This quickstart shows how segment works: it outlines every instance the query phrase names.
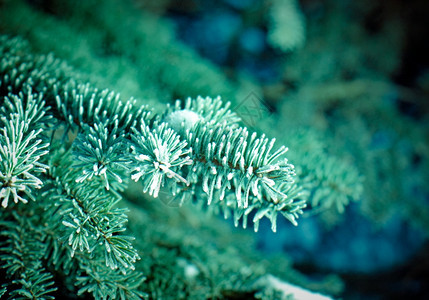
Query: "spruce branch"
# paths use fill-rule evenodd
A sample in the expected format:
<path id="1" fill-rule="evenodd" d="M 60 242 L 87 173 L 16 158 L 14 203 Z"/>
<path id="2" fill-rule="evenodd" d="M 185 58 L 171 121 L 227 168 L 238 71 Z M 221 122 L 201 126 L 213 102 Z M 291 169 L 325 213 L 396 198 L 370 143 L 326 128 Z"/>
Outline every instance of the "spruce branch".
<path id="1" fill-rule="evenodd" d="M 73 166 L 71 152 L 67 151 L 63 154 L 58 155 L 53 163 L 49 174 L 55 187 L 48 197 L 60 206 L 61 222 L 63 226 L 62 240 L 67 242 L 71 249 L 71 257 L 76 251 L 94 253 L 99 248 L 103 249 L 106 266 L 114 270 L 118 269 L 125 274 L 129 269 L 134 270 L 134 264 L 140 257 L 132 244 L 134 238 L 121 234 L 126 230 L 125 225 L 127 221 L 126 209 L 116 207 L 120 199 L 117 195 L 108 191 L 96 181 L 76 182 L 77 173 Z"/>
<path id="2" fill-rule="evenodd" d="M 270 140 L 263 135 L 258 138 L 256 132 L 249 136 L 247 129 L 238 125 L 239 118 L 229 110 L 229 102 L 224 106 L 219 97 L 214 99 L 199 97 L 195 99 L 187 99 L 184 105 L 178 100 L 173 108 L 168 108 L 169 113 L 156 119 L 152 130 L 147 126 L 142 125 L 139 131 L 133 128 L 133 139 L 134 166 L 132 178 L 136 181 L 142 178 L 145 192 L 156 197 L 164 186 L 182 203 L 188 199 L 206 199 L 208 206 L 212 205 L 235 211 L 235 216 L 243 216 L 244 211 L 250 207 L 246 215 L 256 208 L 262 211 L 255 220 L 255 230 L 261 216 L 267 216 L 273 223 L 273 229 L 277 228 L 275 224 L 277 212 L 282 211 L 290 221 L 296 225 L 296 219 L 306 205 L 299 194 L 294 194 L 290 199 L 285 192 L 290 190 L 294 179 L 293 165 L 288 164 L 284 156 L 287 148 L 283 146 L 271 153 L 276 139 Z M 169 126 L 181 133 L 182 142 L 178 136 Z M 173 178 L 173 182 L 166 182 L 165 178 Z M 264 202 L 272 207 L 267 209 Z M 230 201 L 232 195 L 236 201 Z M 230 214 L 224 211 L 225 217 Z M 228 196 L 228 200 L 223 201 Z"/>
<path id="3" fill-rule="evenodd" d="M 29 88 L 38 93 L 43 93 L 47 99 L 47 104 L 53 107 L 52 91 L 53 87 L 64 84 L 72 78 L 79 79 L 79 75 L 65 63 L 51 54 L 45 55 L 34 55 L 30 54 L 25 51 L 15 51 L 7 52 L 9 48 L 7 46 L 2 49 L 0 46 L 0 52 L 2 56 L 0 60 L 0 90 L 3 96 L 9 93 L 16 94 L 23 92 L 27 92 Z M 24 45 L 27 44 L 21 40 Z M 19 45 L 19 42 L 14 43 Z M 24 48 L 27 46 L 20 46 Z"/>
<path id="4" fill-rule="evenodd" d="M 46 164 L 40 162 L 41 158 L 49 152 L 48 148 L 49 144 L 45 142 L 42 136 L 42 132 L 50 118 L 45 117 L 44 101 L 42 101 L 42 95 L 32 95 L 30 90 L 28 96 L 11 94 L 3 100 L 5 104 L 0 111 L 0 123 L 4 126 L 0 131 L 0 199 L 2 199 L 2 205 L 5 209 L 11 199 L 16 203 L 20 202 L 27 203 L 29 199 L 35 200 L 32 194 L 32 189 L 40 189 L 43 183 L 38 175 L 45 172 L 48 167 Z"/>
<path id="5" fill-rule="evenodd" d="M 321 134 L 314 130 L 298 130 L 292 134 L 288 140 L 293 150 L 289 154 L 290 158 L 300 162 L 296 169 L 299 185 L 308 191 L 306 199 L 313 209 L 312 213 L 334 209 L 341 214 L 350 201 L 356 201 L 362 196 L 363 188 L 363 180 L 362 176 L 357 169 L 346 161 L 330 155 L 326 151 L 323 144 L 320 140 Z M 302 151 L 296 151 L 297 147 L 301 147 Z"/>
<path id="6" fill-rule="evenodd" d="M 304 201 L 299 200 L 300 194 L 287 195 L 294 181 L 294 175 L 293 165 L 289 164 L 283 156 L 287 149 L 283 146 L 271 153 L 276 139 L 270 140 L 263 135 L 258 138 L 255 132 L 250 137 L 246 127 L 233 128 L 226 126 L 205 124 L 199 123 L 192 131 L 188 131 L 188 141 L 193 150 L 192 157 L 194 163 L 188 172 L 188 181 L 194 184 L 201 184 L 201 188 L 207 196 L 207 204 L 210 205 L 215 197 L 217 203 L 221 203 L 227 195 L 229 199 L 223 204 L 235 211 L 235 224 L 243 214 L 248 215 L 255 207 L 259 212 L 258 217 L 254 218 L 256 231 L 260 217 L 266 216 L 271 220 L 274 230 L 277 212 L 282 211 L 291 222 L 296 225 L 295 219 L 305 206 Z M 231 200 L 231 194 L 235 195 L 235 202 Z"/>
<path id="7" fill-rule="evenodd" d="M 247 129 L 239 126 L 240 118 L 233 112 L 229 110 L 230 103 L 223 104 L 220 98 L 198 97 L 194 99 L 189 98 L 183 103 L 177 100 L 174 106 L 167 109 L 167 114 L 162 119 L 170 126 L 179 132 L 192 151 L 190 155 L 192 159 L 192 165 L 183 168 L 182 172 L 186 180 L 187 185 L 179 184 L 172 189 L 174 193 L 181 203 L 188 199 L 205 195 L 208 205 L 221 208 L 226 218 L 230 215 L 230 209 L 234 212 L 235 224 L 238 225 L 238 219 L 249 214 L 257 207 L 262 212 L 258 216 L 267 216 L 272 222 L 273 230 L 277 229 L 275 223 L 278 210 L 282 211 L 287 219 L 296 225 L 296 219 L 305 206 L 302 192 L 288 194 L 286 192 L 300 190 L 294 183 L 295 177 L 292 165 L 283 157 L 288 148 L 283 146 L 273 153 L 270 152 L 274 146 L 275 139 L 270 140 L 264 136 L 257 138 L 256 132 L 249 136 Z M 259 218 L 255 218 L 255 229 L 257 231 Z M 265 209 L 265 205 L 271 205 L 272 209 Z M 243 227 L 247 225 L 247 220 L 243 220 Z M 217 211 L 216 207 L 208 210 Z"/>
<path id="8" fill-rule="evenodd" d="M 81 175 L 76 178 L 76 182 L 82 183 L 86 180 L 90 180 L 95 176 L 101 177 L 104 185 L 108 191 L 112 185 L 114 190 L 124 190 L 123 178 L 126 178 L 130 163 L 129 143 L 118 130 L 118 121 L 117 119 L 110 133 L 103 123 L 96 124 L 92 127 L 88 126 L 83 127 L 84 131 L 79 134 L 73 144 L 73 154 L 75 158 L 74 168 L 82 169 Z"/>
<path id="9" fill-rule="evenodd" d="M 117 127 L 117 132 L 128 132 L 131 127 L 139 126 L 139 120 L 149 120 L 150 112 L 146 106 L 137 107 L 135 99 L 130 99 L 123 104 L 119 94 L 107 89 L 102 90 L 92 87 L 89 83 L 85 84 L 80 84 L 70 79 L 66 84 L 57 84 L 53 86 L 53 95 L 55 95 L 55 106 L 61 118 L 67 123 L 70 128 L 82 127 L 85 124 L 91 126 L 102 123 L 110 129 Z"/>
<path id="10" fill-rule="evenodd" d="M 127 299 L 136 300 L 149 298 L 147 294 L 138 290 L 138 288 L 146 278 L 137 272 L 128 274 L 114 273 L 111 272 L 99 267 L 91 267 L 89 266 L 84 269 L 86 274 L 82 274 L 76 278 L 77 282 L 76 283 L 80 288 L 77 293 L 79 296 L 90 292 L 96 300 L 107 299 L 119 299 L 123 300 Z"/>
<path id="11" fill-rule="evenodd" d="M 74 245 L 69 243 L 69 234 L 76 231 L 66 226 L 62 223 L 68 216 L 63 215 L 64 208 L 68 203 L 61 203 L 62 196 L 58 194 L 58 184 L 56 179 L 47 179 L 46 188 L 40 196 L 36 203 L 46 212 L 43 215 L 45 227 L 47 249 L 45 257 L 49 258 L 48 262 L 51 267 L 60 272 L 64 272 L 69 280 L 69 288 L 73 290 L 77 288 L 75 294 L 82 295 L 89 293 L 96 299 L 128 299 L 137 296 L 141 299 L 146 295 L 139 290 L 140 285 L 145 279 L 142 273 L 129 267 L 125 274 L 122 267 L 113 269 L 106 262 L 106 249 L 104 244 L 90 244 L 91 252 L 85 251 L 80 251 L 78 244 L 76 249 L 73 249 Z M 109 230 L 109 220 L 103 219 L 104 224 L 100 225 L 105 227 L 100 230 Z M 97 202 L 91 209 L 97 209 L 97 204 L 104 208 L 103 203 Z M 58 156 L 56 162 L 62 161 L 63 154 Z M 99 214 L 103 215 L 103 209 L 99 207 Z M 91 241 L 91 235 L 88 236 L 88 241 Z M 62 170 L 64 166 L 58 166 Z M 117 217 L 113 214 L 112 219 Z M 103 187 L 102 190 L 106 191 Z M 89 233 L 93 232 L 88 230 Z"/>
<path id="12" fill-rule="evenodd" d="M 186 179 L 181 176 L 178 170 L 184 166 L 193 163 L 188 155 L 192 151 L 186 148 L 186 142 L 180 140 L 178 135 L 170 128 L 168 128 L 166 123 L 163 123 L 152 130 L 143 124 L 140 126 L 140 131 L 134 130 L 135 135 L 132 136 L 133 144 L 132 148 L 133 154 L 133 162 L 134 166 L 131 178 L 136 181 L 143 177 L 142 181 L 144 187 L 143 191 L 146 193 L 147 191 L 156 198 L 162 186 L 164 185 L 166 178 L 171 178 L 178 182 L 187 183 Z"/>
<path id="13" fill-rule="evenodd" d="M 10 213 L 2 213 L 2 220 L 0 223 L 1 235 L 6 239 L 0 243 L 0 254 L 1 268 L 6 269 L 6 274 L 11 280 L 8 285 L 10 288 L 9 297 L 13 299 L 54 299 L 52 293 L 57 289 L 54 285 L 53 279 L 53 275 L 46 270 L 41 262 L 46 250 L 46 244 L 43 243 L 42 233 L 38 226 L 34 224 L 32 218 L 25 218 L 14 211 Z"/>

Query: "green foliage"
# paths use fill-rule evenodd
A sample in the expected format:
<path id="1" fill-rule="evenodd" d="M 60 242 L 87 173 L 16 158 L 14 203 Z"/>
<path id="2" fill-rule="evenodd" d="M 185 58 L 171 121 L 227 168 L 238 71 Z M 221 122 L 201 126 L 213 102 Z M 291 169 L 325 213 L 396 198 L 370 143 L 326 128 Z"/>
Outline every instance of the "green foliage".
<path id="1" fill-rule="evenodd" d="M 183 135 L 193 151 L 189 154 L 193 162 L 183 170 L 186 186 L 176 188 L 177 198 L 181 198 L 181 202 L 192 199 L 196 202 L 205 202 L 214 208 L 208 208 L 215 212 L 218 205 L 226 218 L 230 216 L 232 211 L 235 225 L 238 226 L 239 220 L 243 217 L 243 227 L 247 227 L 247 215 L 255 213 L 253 220 L 256 232 L 260 219 L 266 217 L 271 221 L 273 231 L 276 231 L 276 219 L 279 212 L 296 225 L 295 219 L 301 214 L 305 204 L 301 197 L 300 189 L 294 185 L 295 174 L 293 165 L 287 163 L 284 155 L 288 149 L 283 146 L 271 153 L 276 139 L 267 139 L 264 134 L 258 138 L 256 132 L 250 135 L 247 129 L 239 125 L 240 119 L 237 115 L 229 110 L 229 102 L 223 108 L 220 97 L 214 99 L 198 97 L 195 101 L 189 98 L 183 105 L 179 100 L 169 111 L 164 119 Z"/>
<path id="2" fill-rule="evenodd" d="M 114 130 L 119 132 L 128 131 L 132 126 L 136 126 L 140 120 L 148 117 L 149 113 L 146 106 L 136 107 L 136 100 L 132 99 L 128 100 L 124 105 L 120 98 L 120 94 L 114 92 L 107 89 L 101 90 L 93 87 L 89 84 L 82 84 L 76 83 L 70 76 L 64 83 L 60 83 L 52 86 L 52 90 L 47 92 L 52 93 L 52 97 L 55 98 L 56 108 L 60 117 L 65 120 L 68 126 L 73 129 L 81 127 L 85 124 L 93 126 L 98 123 L 102 123 L 109 127 L 109 130 L 113 130 L 113 127 L 118 127 Z M 51 70 L 50 66 L 46 67 Z"/>
<path id="3" fill-rule="evenodd" d="M 274 145 L 275 139 L 270 140 L 262 136 L 258 138 L 255 132 L 249 137 L 246 128 L 239 127 L 234 129 L 227 126 L 219 125 L 212 126 L 197 125 L 192 132 L 188 130 L 188 139 L 193 151 L 193 159 L 194 163 L 188 177 L 190 182 L 195 183 L 199 181 L 197 174 L 202 174 L 201 188 L 207 195 L 207 202 L 209 206 L 215 198 L 215 202 L 223 206 L 224 210 L 229 209 L 234 210 L 234 220 L 236 224 L 242 215 L 246 216 L 256 208 L 257 212 L 253 220 L 255 224 L 256 231 L 260 220 L 264 215 L 269 218 L 275 232 L 277 212 L 282 212 L 292 223 L 296 224 L 295 219 L 305 206 L 303 202 L 293 198 L 300 195 L 293 192 L 289 195 L 294 175 L 293 166 L 287 163 L 287 159 L 279 159 L 288 149 L 282 146 L 275 153 L 270 153 Z M 230 190 L 235 193 L 235 201 L 231 201 L 231 194 L 226 192 Z"/>
<path id="4" fill-rule="evenodd" d="M 335 209 L 341 214 L 349 202 L 358 200 L 362 193 L 363 187 L 362 183 L 363 179 L 356 168 L 345 159 L 341 159 L 329 154 L 320 139 L 321 133 L 310 129 L 305 130 L 301 129 L 291 132 L 291 136 L 288 139 L 291 149 L 300 149 L 300 151 L 291 150 L 289 156 L 291 160 L 300 162 L 297 168 L 298 181 L 301 186 L 304 186 L 307 193 L 305 198 L 315 210 L 325 211 Z"/>
<path id="5" fill-rule="evenodd" d="M 176 182 L 188 183 L 183 177 L 178 174 L 180 168 L 184 166 L 193 163 L 188 155 L 191 150 L 186 148 L 186 141 L 180 141 L 179 136 L 170 128 L 168 128 L 166 123 L 163 123 L 152 130 L 147 126 L 141 124 L 140 132 L 134 129 L 136 135 L 132 137 L 134 144 L 132 147 L 133 151 L 133 168 L 131 178 L 136 181 L 141 180 L 143 183 L 143 193 L 149 191 L 149 195 L 153 195 L 156 199 L 162 185 L 163 187 L 167 178 L 171 178 Z"/>
<path id="6" fill-rule="evenodd" d="M 40 189 L 42 185 L 42 181 L 36 175 L 45 172 L 48 166 L 40 162 L 41 157 L 49 153 L 46 149 L 49 145 L 41 139 L 42 132 L 49 121 L 49 117 L 45 117 L 44 102 L 41 96 L 31 95 L 31 90 L 28 91 L 30 95 L 26 98 L 21 92 L 19 96 L 10 94 L 4 98 L 4 105 L 0 111 L 0 123 L 3 127 L 0 137 L 0 198 L 5 209 L 12 198 L 15 203 L 19 201 L 27 203 L 29 199 L 35 200 L 32 194 L 32 189 Z M 26 196 L 21 196 L 21 191 Z"/>
<path id="7" fill-rule="evenodd" d="M 123 190 L 123 178 L 126 176 L 120 176 L 128 171 L 128 166 L 130 162 L 127 156 L 127 143 L 122 135 L 118 131 L 118 122 L 116 122 L 114 127 L 110 133 L 103 123 L 95 124 L 93 127 L 85 126 L 83 132 L 79 134 L 74 143 L 73 153 L 75 160 L 74 166 L 79 169 L 82 168 L 81 176 L 76 179 L 80 184 L 86 180 L 90 180 L 95 176 L 101 176 L 107 191 L 112 186 L 114 190 Z"/>
<path id="8" fill-rule="evenodd" d="M 269 18 L 270 22 L 268 40 L 273 47 L 278 48 L 282 51 L 292 51 L 303 46 L 305 39 L 305 22 L 304 17 L 299 8 L 299 4 L 297 0 L 273 0 L 269 12 Z"/>
<path id="9" fill-rule="evenodd" d="M 42 195 L 45 201 L 53 201 L 52 213 L 55 221 L 59 223 L 52 228 L 50 247 L 56 256 L 51 258 L 56 265 L 64 264 L 70 272 L 74 269 L 81 279 L 78 283 L 95 281 L 87 278 L 105 278 L 104 284 L 111 287 L 106 289 L 103 284 L 99 289 L 81 287 L 82 292 L 92 291 L 95 297 L 102 299 L 107 297 L 124 299 L 142 294 L 135 289 L 144 278 L 138 273 L 122 278 L 112 270 L 118 269 L 123 273 L 135 269 L 133 265 L 139 256 L 131 244 L 133 238 L 123 235 L 127 219 L 125 209 L 113 207 L 120 201 L 117 194 L 110 193 L 103 186 L 109 187 L 109 180 L 116 180 L 120 184 L 122 179 L 115 173 L 123 171 L 121 159 L 118 155 L 121 139 L 114 138 L 119 126 L 121 131 L 131 126 L 130 103 L 123 106 L 111 98 L 112 94 L 102 94 L 104 101 L 96 101 L 97 105 L 92 111 L 93 98 L 99 95 L 96 90 L 92 90 L 87 86 L 79 85 L 74 89 L 74 83 L 58 70 L 59 63 L 50 56 L 46 56 L 35 58 L 30 55 L 14 55 L 12 50 L 2 58 L 2 75 L 1 88 L 10 94 L 2 100 L 4 104 L 1 111 L 3 128 L 1 155 L 2 203 L 5 208 L 10 200 L 28 202 L 27 198 L 40 201 Z M 37 271 L 24 276 L 29 280 L 17 280 L 12 283 L 22 286 L 14 291 L 25 296 L 26 290 L 44 295 L 44 285 L 49 286 L 51 277 Z M 79 176 L 87 170 L 88 163 L 95 173 L 104 177 L 103 185 L 91 178 Z M 71 142 L 50 144 L 48 138 L 51 134 L 51 143 L 59 138 L 66 142 L 70 133 L 77 130 L 81 132 L 79 136 Z M 20 271 L 4 264 L 11 276 L 17 276 Z M 20 67 L 21 73 L 18 77 L 16 68 L 10 69 L 10 60 Z M 104 123 L 94 124 L 90 121 L 103 121 L 113 129 L 109 135 Z M 89 115 L 82 109 L 86 103 L 91 108 Z M 32 241 L 24 242 L 23 247 L 32 247 Z M 111 186 L 120 191 L 118 184 L 112 182 Z M 77 163 L 72 160 L 74 148 L 74 156 L 80 159 Z M 32 88 L 39 91 L 38 95 L 32 95 Z M 99 262 L 94 261 L 92 257 L 103 257 Z M 51 157 L 48 162 L 45 157 L 49 152 Z M 52 204 L 46 204 L 46 214 Z M 42 189 L 41 194 L 36 193 L 34 189 Z M 74 97 L 72 102 L 68 96 L 69 92 Z M 100 166 L 101 170 L 94 170 L 94 166 Z M 41 267 L 44 260 L 37 260 Z M 67 66 L 59 69 L 67 72 Z M 19 91 L 19 96 L 11 93 L 15 91 Z M 85 253 L 83 257 L 74 252 Z M 89 131 L 89 135 L 84 135 L 85 130 Z M 40 69 L 32 69 L 36 64 Z M 70 257 L 65 260 L 61 255 Z M 2 249 L 6 254 L 9 249 Z M 34 285 L 41 284 L 41 289 Z"/>
<path id="10" fill-rule="evenodd" d="M 47 245 L 43 241 L 43 235 L 39 228 L 30 219 L 24 218 L 15 212 L 9 213 L 2 213 L 2 220 L 0 224 L 1 236 L 7 239 L 0 244 L 1 253 L 0 257 L 1 263 L 1 268 L 6 269 L 7 276 L 13 280 L 9 280 L 9 297 L 15 299 L 54 299 L 52 293 L 58 288 L 54 287 L 53 275 L 44 268 L 42 262 L 43 255 L 47 249 Z"/>
<path id="11" fill-rule="evenodd" d="M 79 178 L 75 178 L 78 173 L 73 166 L 70 153 L 66 152 L 51 162 L 50 176 L 55 179 L 55 188 L 51 189 L 45 196 L 56 202 L 59 207 L 63 227 L 62 238 L 71 248 L 71 256 L 75 256 L 75 251 L 85 252 L 89 254 L 93 253 L 97 248 L 101 248 L 105 259 L 105 265 L 114 270 L 118 268 L 124 273 L 129 269 L 134 269 L 134 263 L 140 258 L 136 250 L 131 243 L 134 238 L 120 234 L 126 229 L 125 225 L 127 221 L 126 209 L 115 207 L 120 198 L 111 193 L 96 181 L 81 182 Z"/>
<path id="12" fill-rule="evenodd" d="M 138 273 L 122 274 L 115 273 L 113 274 L 103 268 L 94 269 L 88 268 L 85 270 L 88 275 L 83 275 L 76 278 L 78 286 L 81 286 L 77 294 L 79 296 L 87 293 L 91 293 L 95 299 L 130 299 L 134 300 L 147 298 L 147 294 L 146 294 L 137 290 L 145 278 Z"/>
<path id="13" fill-rule="evenodd" d="M 160 22 L 159 17 L 148 12 L 135 9 L 133 1 L 126 0 L 120 3 L 111 0 L 103 1 L 102 5 L 96 0 L 90 0 L 83 2 L 56 0 L 50 2 L 50 13 L 45 13 L 20 0 L 9 2 L 0 19 L 0 27 L 5 26 L 10 34 L 25 36 L 31 44 L 35 52 L 43 54 L 53 51 L 55 55 L 84 72 L 85 82 L 88 78 L 99 87 L 120 90 L 125 97 L 133 96 L 144 100 L 155 108 L 175 98 L 197 97 L 199 95 L 207 95 L 214 97 L 220 94 L 234 102 L 239 100 L 247 94 L 247 79 L 238 79 L 240 83 L 238 87 L 230 83 L 225 75 L 210 62 L 176 39 L 172 24 L 165 20 Z M 34 30 L 33 24 L 37 24 L 38 30 Z M 252 89 L 258 89 L 253 83 Z M 124 20 L 119 22 L 114 20 Z"/>

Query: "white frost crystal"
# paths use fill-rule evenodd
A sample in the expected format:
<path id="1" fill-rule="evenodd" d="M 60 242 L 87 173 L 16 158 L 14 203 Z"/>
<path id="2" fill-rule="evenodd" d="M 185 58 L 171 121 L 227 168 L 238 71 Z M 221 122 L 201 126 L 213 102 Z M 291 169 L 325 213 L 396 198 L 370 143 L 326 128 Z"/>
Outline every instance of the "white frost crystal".
<path id="1" fill-rule="evenodd" d="M 195 124 L 201 120 L 202 118 L 200 115 L 195 112 L 190 110 L 184 109 L 185 110 L 180 110 L 172 112 L 166 116 L 167 117 L 163 120 L 172 128 L 178 133 L 183 136 L 186 132 L 186 130 L 191 129 L 193 128 Z"/>

